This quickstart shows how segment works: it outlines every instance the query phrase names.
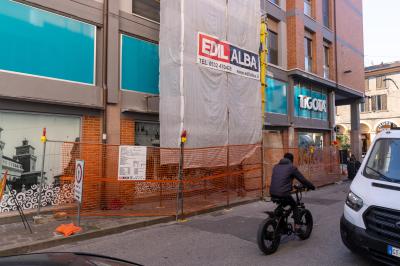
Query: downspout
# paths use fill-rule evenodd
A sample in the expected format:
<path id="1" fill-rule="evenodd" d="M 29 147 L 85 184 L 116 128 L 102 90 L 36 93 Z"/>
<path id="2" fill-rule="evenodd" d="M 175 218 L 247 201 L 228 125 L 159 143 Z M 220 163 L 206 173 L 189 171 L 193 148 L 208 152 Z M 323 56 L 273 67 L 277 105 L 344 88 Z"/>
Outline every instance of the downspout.
<path id="1" fill-rule="evenodd" d="M 335 52 L 335 81 L 336 89 L 335 94 L 337 90 L 338 92 L 339 87 L 338 76 L 339 78 L 338 71 L 338 54 L 337 35 L 337 25 L 336 4 L 336 0 L 334 0 L 333 2 L 334 8 L 333 6 L 334 16 L 334 32 Z M 332 103 L 334 106 L 331 107 L 334 108 L 334 112 L 333 119 L 336 120 L 336 107 L 335 100 L 333 100 Z M 332 134 L 331 140 L 332 139 L 334 142 L 336 138 L 336 133 L 334 128 Z M 336 127 L 336 121 L 332 124 Z"/>
<path id="2" fill-rule="evenodd" d="M 335 78 L 336 88 L 338 91 L 338 61 L 337 36 L 337 23 L 336 6 L 336 0 L 334 0 L 334 33 L 335 51 Z"/>
<path id="3" fill-rule="evenodd" d="M 107 68 L 108 46 L 108 15 L 109 7 L 108 9 L 109 1 L 110 0 L 104 0 L 103 13 L 103 31 L 102 50 L 103 48 L 102 57 L 102 77 L 103 99 L 103 106 L 104 110 L 103 110 L 102 139 L 103 143 L 106 143 L 107 139 L 107 100 L 108 96 L 107 77 Z"/>

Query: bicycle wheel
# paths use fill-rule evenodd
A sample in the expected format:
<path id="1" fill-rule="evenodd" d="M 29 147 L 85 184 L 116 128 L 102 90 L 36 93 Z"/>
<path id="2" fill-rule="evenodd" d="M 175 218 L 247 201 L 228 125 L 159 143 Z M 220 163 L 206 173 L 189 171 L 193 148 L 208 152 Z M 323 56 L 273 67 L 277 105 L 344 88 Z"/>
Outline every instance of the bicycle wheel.
<path id="1" fill-rule="evenodd" d="M 305 209 L 306 210 L 301 211 L 299 219 L 300 221 L 300 227 L 297 231 L 297 233 L 298 237 L 302 240 L 305 240 L 309 238 L 312 232 L 313 226 L 313 218 L 311 213 L 309 210 Z"/>
<path id="2" fill-rule="evenodd" d="M 261 223 L 258 230 L 257 237 L 258 246 L 259 248 L 264 254 L 269 255 L 273 253 L 277 250 L 280 243 L 280 235 L 278 231 L 277 224 L 277 223 L 274 219 L 268 218 Z"/>

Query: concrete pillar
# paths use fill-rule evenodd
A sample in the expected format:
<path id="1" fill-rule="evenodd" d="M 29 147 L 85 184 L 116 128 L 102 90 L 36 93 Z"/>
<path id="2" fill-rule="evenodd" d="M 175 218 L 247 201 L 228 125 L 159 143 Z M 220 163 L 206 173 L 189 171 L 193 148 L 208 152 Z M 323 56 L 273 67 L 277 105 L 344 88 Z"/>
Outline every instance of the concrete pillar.
<path id="1" fill-rule="evenodd" d="M 336 134 L 334 130 L 334 129 L 336 125 L 336 115 L 335 96 L 335 92 L 333 91 L 331 91 L 328 96 L 328 112 L 329 126 L 331 130 L 331 142 L 336 140 Z"/>
<path id="2" fill-rule="evenodd" d="M 295 143 L 296 138 L 295 137 L 295 131 L 293 126 L 292 126 L 288 128 L 288 144 L 289 148 L 296 148 L 298 147 L 297 143 Z"/>
<path id="3" fill-rule="evenodd" d="M 361 101 L 357 100 L 351 104 L 351 150 L 352 152 L 358 160 L 361 160 L 362 150 L 362 145 L 360 131 L 360 109 L 359 105 Z"/>
<path id="4" fill-rule="evenodd" d="M 114 66 L 119 65 L 120 42 L 119 29 L 119 15 L 120 1 L 110 0 L 107 2 L 108 6 L 108 14 L 107 40 L 107 87 L 108 91 L 107 91 L 106 124 L 107 144 L 111 144 L 120 145 L 120 125 L 121 116 L 120 103 L 119 72 L 119 68 Z"/>

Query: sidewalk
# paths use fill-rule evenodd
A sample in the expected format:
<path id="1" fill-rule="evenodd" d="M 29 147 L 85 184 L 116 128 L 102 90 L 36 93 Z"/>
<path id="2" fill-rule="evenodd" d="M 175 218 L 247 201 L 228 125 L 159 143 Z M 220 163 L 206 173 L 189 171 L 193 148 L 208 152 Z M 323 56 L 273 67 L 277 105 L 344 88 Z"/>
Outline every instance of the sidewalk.
<path id="1" fill-rule="evenodd" d="M 26 230 L 22 222 L 16 223 L 0 224 L 0 256 L 25 253 L 31 252 L 35 250 L 42 249 L 64 244 L 121 232 L 151 225 L 175 220 L 175 217 L 170 216 L 168 217 L 133 217 L 115 218 L 111 217 L 101 218 L 92 218 L 84 217 L 81 222 L 82 232 L 69 237 L 65 237 L 54 232 L 59 225 L 74 222 L 69 218 L 62 221 L 54 221 L 44 224 L 34 224 L 30 218 L 29 220 L 33 233 L 32 235 L 27 228 Z"/>

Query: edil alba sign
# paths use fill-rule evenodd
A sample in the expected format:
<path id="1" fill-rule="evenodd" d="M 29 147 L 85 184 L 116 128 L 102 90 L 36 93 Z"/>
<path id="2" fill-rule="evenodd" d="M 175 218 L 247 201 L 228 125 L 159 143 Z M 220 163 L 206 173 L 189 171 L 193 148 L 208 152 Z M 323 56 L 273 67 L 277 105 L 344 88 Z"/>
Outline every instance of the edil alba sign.
<path id="1" fill-rule="evenodd" d="M 198 44 L 197 63 L 202 66 L 219 70 L 254 79 L 260 79 L 260 71 L 259 54 L 240 48 L 224 41 L 222 41 L 215 37 L 199 32 L 198 35 Z"/>
<path id="2" fill-rule="evenodd" d="M 300 104 L 300 108 L 302 109 L 306 109 L 311 111 L 326 112 L 327 112 L 327 102 L 328 101 L 315 98 L 309 97 L 311 96 L 299 95 Z"/>

